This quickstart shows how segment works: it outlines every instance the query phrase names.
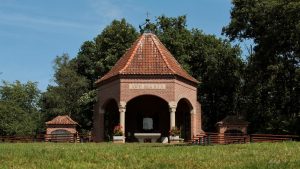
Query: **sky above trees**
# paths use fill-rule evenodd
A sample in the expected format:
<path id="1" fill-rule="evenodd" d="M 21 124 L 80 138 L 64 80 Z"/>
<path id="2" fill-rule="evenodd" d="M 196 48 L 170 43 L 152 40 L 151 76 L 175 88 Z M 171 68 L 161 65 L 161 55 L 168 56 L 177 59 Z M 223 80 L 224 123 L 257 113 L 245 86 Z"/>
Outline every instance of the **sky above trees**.
<path id="1" fill-rule="evenodd" d="M 67 52 L 72 59 L 76 55 L 84 41 L 91 40 L 97 35 L 114 19 L 119 19 L 124 18 L 138 30 L 138 25 L 143 24 L 146 17 L 146 13 L 150 12 L 150 19 L 154 20 L 156 16 L 165 15 L 170 17 L 172 16 L 187 15 L 187 26 L 190 28 L 198 28 L 203 30 L 207 34 L 214 34 L 221 37 L 221 33 L 222 27 L 227 25 L 230 20 L 230 11 L 231 7 L 230 0 L 209 0 L 174 1 L 170 0 L 158 1 L 111 0 L 83 0 L 75 1 L 69 0 L 61 1 L 57 0 L 49 1 L 41 1 L 29 0 L 25 1 L 17 0 L 1 0 L 0 7 L 0 79 L 11 81 L 20 80 L 21 82 L 32 81 L 38 82 L 38 86 L 41 90 L 45 90 L 48 84 L 54 82 L 51 79 L 53 75 L 53 62 L 56 56 Z"/>

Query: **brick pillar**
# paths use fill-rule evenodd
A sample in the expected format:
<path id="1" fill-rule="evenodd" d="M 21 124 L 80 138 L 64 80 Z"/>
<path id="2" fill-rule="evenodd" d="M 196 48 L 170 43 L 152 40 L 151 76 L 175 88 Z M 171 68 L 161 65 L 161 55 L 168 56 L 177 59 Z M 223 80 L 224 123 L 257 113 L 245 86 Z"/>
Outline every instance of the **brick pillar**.
<path id="1" fill-rule="evenodd" d="M 169 102 L 169 106 L 170 116 L 170 130 L 171 128 L 176 126 L 175 122 L 175 118 L 176 106 L 175 102 Z"/>
<path id="2" fill-rule="evenodd" d="M 228 129 L 226 127 L 219 125 L 218 127 L 219 135 L 218 133 L 219 140 L 219 144 L 225 144 L 225 131 Z"/>
<path id="3" fill-rule="evenodd" d="M 189 139 L 192 139 L 194 135 L 195 137 L 197 133 L 197 127 L 196 129 L 197 125 L 196 123 L 195 125 L 195 115 L 194 110 L 191 110 L 190 115 L 189 113 L 191 122 L 190 127 L 191 127 L 190 130 L 191 134 L 191 138 Z"/>
<path id="4" fill-rule="evenodd" d="M 95 110 L 93 118 L 93 124 L 94 122 L 93 128 L 93 132 L 92 136 L 94 141 L 97 142 L 105 141 L 104 140 L 104 110 L 100 108 L 98 104 L 96 105 L 95 106 Z"/>
<path id="5" fill-rule="evenodd" d="M 100 140 L 98 141 L 104 141 L 104 136 L 105 138 L 104 133 L 105 128 L 104 125 L 104 115 L 105 111 L 102 109 L 100 109 L 99 114 L 99 129 L 98 133 L 99 131 Z"/>
<path id="6" fill-rule="evenodd" d="M 122 102 L 122 100 L 119 105 L 120 119 L 120 124 L 122 127 L 124 137 L 125 135 L 125 116 L 126 106 L 126 102 Z"/>

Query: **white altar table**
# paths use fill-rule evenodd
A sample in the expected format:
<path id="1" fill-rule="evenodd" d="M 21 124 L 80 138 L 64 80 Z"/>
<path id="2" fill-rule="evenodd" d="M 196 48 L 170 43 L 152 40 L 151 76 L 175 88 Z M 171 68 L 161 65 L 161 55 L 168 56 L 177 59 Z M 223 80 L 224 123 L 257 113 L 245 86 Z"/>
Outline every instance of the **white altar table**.
<path id="1" fill-rule="evenodd" d="M 161 133 L 134 133 L 134 135 L 138 140 L 140 142 L 145 142 L 145 139 L 148 139 L 152 141 L 150 142 L 156 142 L 158 138 L 162 137 L 161 136 Z"/>

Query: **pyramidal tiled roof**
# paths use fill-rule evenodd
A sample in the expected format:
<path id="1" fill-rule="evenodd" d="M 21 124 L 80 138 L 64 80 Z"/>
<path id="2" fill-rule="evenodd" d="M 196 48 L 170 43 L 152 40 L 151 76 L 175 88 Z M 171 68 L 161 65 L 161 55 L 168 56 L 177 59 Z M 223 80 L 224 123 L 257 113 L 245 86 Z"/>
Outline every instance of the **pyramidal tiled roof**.
<path id="1" fill-rule="evenodd" d="M 121 57 L 110 71 L 101 78 L 96 81 L 96 84 L 106 80 L 118 75 L 176 75 L 195 83 L 198 83 L 198 81 L 187 73 L 180 65 L 172 55 L 160 41 L 157 36 L 151 33 L 144 33 L 135 41 L 129 50 Z"/>
<path id="2" fill-rule="evenodd" d="M 73 125 L 77 125 L 78 123 L 72 120 L 69 116 L 65 115 L 66 116 L 58 116 L 53 119 L 50 121 L 46 122 L 47 125 L 52 124 L 66 124 Z"/>

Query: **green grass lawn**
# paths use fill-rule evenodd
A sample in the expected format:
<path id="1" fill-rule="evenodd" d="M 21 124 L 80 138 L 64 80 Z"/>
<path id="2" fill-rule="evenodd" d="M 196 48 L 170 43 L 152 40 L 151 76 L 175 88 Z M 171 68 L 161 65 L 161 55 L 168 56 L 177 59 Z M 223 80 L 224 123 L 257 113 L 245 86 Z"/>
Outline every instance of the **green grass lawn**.
<path id="1" fill-rule="evenodd" d="M 223 168 L 276 168 L 280 169 L 289 168 L 293 169 L 300 168 L 300 142 L 285 142 L 281 143 L 264 143 L 208 146 L 190 146 L 184 145 L 180 146 L 157 144 L 135 144 L 89 143 L 82 144 L 80 143 L 75 144 L 71 143 L 0 143 L 0 168 L 26 168 L 30 169 L 39 168 L 55 169 L 62 168 L 128 168 L 147 168 L 151 169 L 164 168 L 212 168 L 216 169 Z"/>

